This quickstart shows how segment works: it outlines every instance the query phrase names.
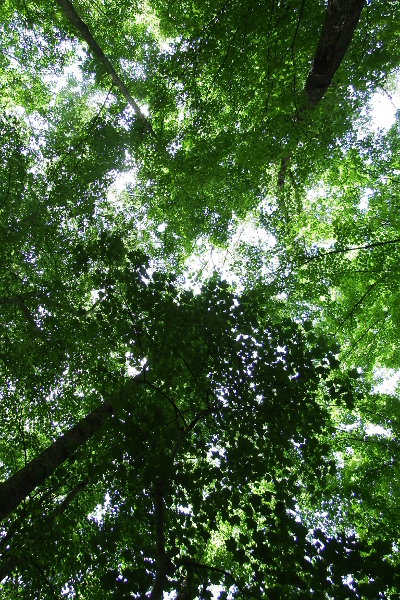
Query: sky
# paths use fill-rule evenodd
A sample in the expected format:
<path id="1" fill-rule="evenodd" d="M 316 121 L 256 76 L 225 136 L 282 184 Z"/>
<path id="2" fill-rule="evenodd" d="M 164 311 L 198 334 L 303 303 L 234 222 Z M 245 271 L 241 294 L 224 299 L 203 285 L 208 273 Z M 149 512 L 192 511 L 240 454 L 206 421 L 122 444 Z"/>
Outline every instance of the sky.
<path id="1" fill-rule="evenodd" d="M 397 110 L 400 110 L 400 94 L 399 89 L 393 94 L 385 93 L 375 93 L 370 103 L 372 111 L 371 116 L 372 116 L 374 128 L 379 129 L 377 128 L 389 129 L 394 122 Z"/>

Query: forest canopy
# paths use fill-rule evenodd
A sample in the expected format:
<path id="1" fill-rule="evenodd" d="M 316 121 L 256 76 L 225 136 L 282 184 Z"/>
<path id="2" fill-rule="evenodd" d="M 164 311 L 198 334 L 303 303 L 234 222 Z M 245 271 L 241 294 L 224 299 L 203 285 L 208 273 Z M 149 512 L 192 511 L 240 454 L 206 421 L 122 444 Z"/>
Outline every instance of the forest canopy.
<path id="1" fill-rule="evenodd" d="M 0 599 L 220 599 L 396 599 L 400 597 L 399 464 L 400 418 L 399 389 L 391 385 L 384 394 L 376 382 L 400 371 L 400 195 L 400 114 L 389 128 L 373 127 L 370 104 L 379 92 L 393 99 L 397 95 L 400 54 L 400 4 L 393 0 L 220 0 L 179 0 L 3 0 L 0 4 Z"/>

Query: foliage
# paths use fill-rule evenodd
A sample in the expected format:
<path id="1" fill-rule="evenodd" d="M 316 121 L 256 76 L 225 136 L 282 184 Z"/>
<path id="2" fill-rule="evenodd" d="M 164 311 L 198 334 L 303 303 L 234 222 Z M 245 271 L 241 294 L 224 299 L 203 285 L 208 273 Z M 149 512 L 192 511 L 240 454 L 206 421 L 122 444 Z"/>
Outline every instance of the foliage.
<path id="1" fill-rule="evenodd" d="M 397 279 L 399 127 L 372 135 L 363 130 L 363 111 L 374 90 L 385 85 L 398 65 L 399 4 L 388 0 L 366 4 L 346 55 L 319 105 L 310 108 L 304 90 L 325 15 L 325 2 L 197 2 L 58 1 L 7 0 L 1 4 L 0 167 L 1 475 L 0 496 L 17 473 L 25 490 L 32 461 L 57 447 L 56 441 L 103 405 L 112 414 L 48 474 L 44 462 L 24 500 L 1 524 L 0 598 L 160 598 L 167 592 L 182 598 L 241 597 L 266 598 L 397 598 L 400 591 L 398 576 L 398 396 L 374 393 L 372 382 L 376 367 L 399 368 Z M 216 272 L 199 282 L 198 294 L 190 290 L 184 264 L 203 245 L 230 253 L 240 286 L 226 283 Z M 234 237 L 251 220 L 272 243 L 259 248 Z M 122 176 L 129 182 L 121 191 L 117 184 Z M 77 14 L 76 28 L 67 14 Z"/>

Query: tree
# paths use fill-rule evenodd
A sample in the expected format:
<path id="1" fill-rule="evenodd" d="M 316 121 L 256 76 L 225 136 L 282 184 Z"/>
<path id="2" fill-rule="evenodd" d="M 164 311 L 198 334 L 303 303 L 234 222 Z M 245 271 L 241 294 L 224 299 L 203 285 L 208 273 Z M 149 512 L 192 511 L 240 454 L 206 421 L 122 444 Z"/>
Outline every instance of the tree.
<path id="1" fill-rule="evenodd" d="M 396 133 L 390 133 L 390 153 L 381 155 L 388 141 L 357 140 L 357 118 L 372 92 L 398 64 L 398 3 L 325 3 L 226 3 L 217 8 L 206 2 L 91 3 L 59 0 L 55 3 L 8 0 L 1 5 L 3 44 L 0 230 L 2 245 L 0 316 L 2 325 L 1 374 L 1 515 L 3 519 L 0 572 L 3 598 L 55 598 L 62 594 L 84 598 L 161 597 L 167 591 L 182 597 L 243 596 L 259 598 L 314 597 L 397 597 L 398 531 L 393 519 L 397 496 L 397 409 L 394 399 L 371 393 L 369 382 L 375 361 L 345 359 L 354 342 L 347 329 L 365 300 L 374 298 L 377 314 L 383 306 L 376 291 L 395 262 L 396 226 L 392 195 L 381 192 L 385 179 L 396 177 Z M 185 289 L 185 259 L 203 242 L 225 249 L 236 228 L 252 211 L 277 241 L 273 252 L 254 255 L 246 248 L 239 257 L 242 270 L 249 258 L 258 271 L 243 274 L 240 292 L 213 274 L 196 294 Z M 382 221 L 359 217 L 353 191 L 370 188 L 372 179 Z M 354 245 L 361 249 L 353 263 L 359 271 L 380 271 L 377 281 L 341 277 L 339 268 Z M 317 215 L 307 193 L 324 178 L 330 196 Z M 326 341 L 341 312 L 344 362 L 338 363 L 339 344 Z M 135 172 L 135 177 L 121 193 L 112 189 L 117 175 Z M 261 266 L 277 260 L 283 276 L 262 278 Z M 342 303 L 328 304 L 318 296 L 335 286 Z M 108 493 L 109 506 L 98 521 L 92 514 Z M 395 365 L 395 331 L 389 363 L 379 350 L 375 355 L 384 364 Z M 76 73 L 60 85 L 62 69 L 72 63 Z M 338 245 L 317 251 L 314 243 L 329 242 L 333 231 Z M 375 438 L 367 429 L 372 423 L 386 428 Z M 377 236 L 384 218 L 394 230 Z M 364 172 L 372 148 L 375 153 L 373 167 Z M 305 282 L 316 290 L 304 299 Z M 360 335 L 367 323 L 359 319 Z"/>

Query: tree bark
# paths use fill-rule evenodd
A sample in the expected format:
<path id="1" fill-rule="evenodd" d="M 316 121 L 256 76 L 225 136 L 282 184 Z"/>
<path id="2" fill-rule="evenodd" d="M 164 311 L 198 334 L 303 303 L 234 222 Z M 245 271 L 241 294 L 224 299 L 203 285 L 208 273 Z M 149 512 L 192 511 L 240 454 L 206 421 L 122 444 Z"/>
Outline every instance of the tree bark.
<path id="1" fill-rule="evenodd" d="M 148 133 L 157 139 L 157 137 L 149 122 L 143 114 L 140 108 L 129 92 L 127 88 L 115 71 L 112 65 L 92 35 L 88 27 L 82 19 L 78 15 L 72 3 L 68 0 L 55 0 L 61 9 L 70 22 L 77 28 L 81 36 L 86 42 L 96 58 L 102 63 L 111 77 L 112 82 L 119 90 L 133 109 L 138 118 Z"/>
<path id="2" fill-rule="evenodd" d="M 49 476 L 78 448 L 84 444 L 103 424 L 113 411 L 112 403 L 103 403 L 63 435 L 54 443 L 6 481 L 0 484 L 0 522 L 17 508 L 21 501 Z"/>
<path id="3" fill-rule="evenodd" d="M 305 90 L 309 105 L 316 106 L 322 98 L 330 85 L 333 77 L 341 62 L 348 48 L 359 20 L 361 12 L 367 0 L 329 0 L 325 18 L 311 69 L 306 81 Z"/>

